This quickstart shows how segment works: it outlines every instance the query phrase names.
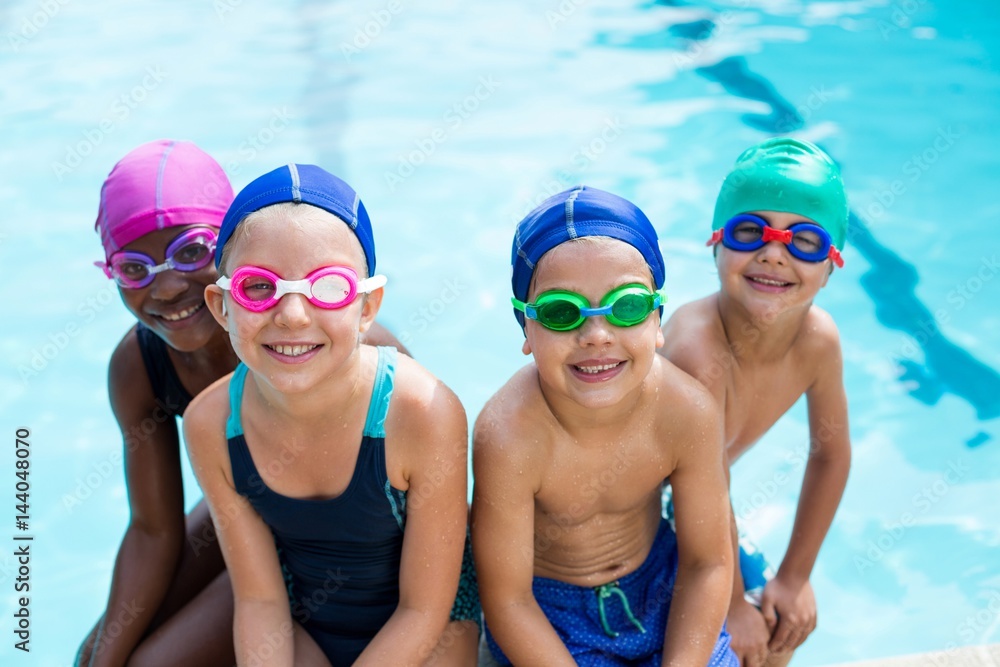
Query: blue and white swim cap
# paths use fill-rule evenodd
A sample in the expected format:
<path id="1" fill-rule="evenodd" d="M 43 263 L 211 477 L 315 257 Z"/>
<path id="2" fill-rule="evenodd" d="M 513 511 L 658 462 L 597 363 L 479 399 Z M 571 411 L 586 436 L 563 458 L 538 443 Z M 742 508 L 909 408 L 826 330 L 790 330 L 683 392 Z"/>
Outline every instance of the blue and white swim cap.
<path id="1" fill-rule="evenodd" d="M 644 213 L 635 205 L 621 197 L 592 187 L 578 186 L 550 197 L 532 211 L 517 225 L 512 248 L 512 287 L 515 298 L 526 302 L 532 276 L 538 262 L 545 253 L 564 242 L 580 237 L 601 236 L 620 240 L 636 248 L 644 258 L 651 272 L 657 290 L 662 288 L 665 278 L 664 262 L 659 248 L 657 233 Z M 524 328 L 524 315 L 515 309 L 515 317 Z"/>
<path id="2" fill-rule="evenodd" d="M 344 181 L 316 165 L 288 164 L 258 177 L 240 191 L 226 213 L 218 237 L 215 255 L 215 266 L 219 268 L 224 247 L 240 223 L 250 214 L 271 205 L 289 202 L 304 203 L 326 210 L 341 219 L 354 231 L 364 251 L 369 276 L 375 275 L 375 249 L 371 223 L 365 208 L 356 192 Z"/>

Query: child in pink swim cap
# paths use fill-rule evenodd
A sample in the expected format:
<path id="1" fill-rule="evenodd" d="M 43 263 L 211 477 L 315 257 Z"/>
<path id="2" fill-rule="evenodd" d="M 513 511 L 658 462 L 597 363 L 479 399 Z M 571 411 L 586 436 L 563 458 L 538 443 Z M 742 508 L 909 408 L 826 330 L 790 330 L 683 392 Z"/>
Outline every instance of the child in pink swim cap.
<path id="1" fill-rule="evenodd" d="M 116 559 L 108 602 L 102 617 L 82 645 L 75 664 L 98 667 L 154 662 L 189 666 L 234 664 L 232 591 L 206 504 L 203 499 L 185 518 L 177 417 L 181 417 L 192 398 L 216 380 L 232 372 L 238 363 L 228 336 L 205 307 L 204 289 L 219 278 L 212 260 L 219 227 L 234 194 L 222 166 L 189 141 L 157 140 L 138 146 L 119 161 L 103 184 L 96 225 L 104 250 L 104 260 L 96 263 L 118 286 L 124 304 L 139 321 L 125 335 L 112 354 L 108 377 L 111 405 L 123 435 L 125 467 L 131 517 Z M 373 344 L 401 346 L 389 332 L 375 324 L 364 339 Z"/>
<path id="2" fill-rule="evenodd" d="M 129 153 L 117 163 L 103 185 L 98 216 L 95 226 L 100 235 L 107 257 L 148 233 L 170 227 L 199 224 L 218 228 L 234 195 L 226 174 L 217 162 L 193 143 L 187 141 L 157 140 L 140 146 Z"/>

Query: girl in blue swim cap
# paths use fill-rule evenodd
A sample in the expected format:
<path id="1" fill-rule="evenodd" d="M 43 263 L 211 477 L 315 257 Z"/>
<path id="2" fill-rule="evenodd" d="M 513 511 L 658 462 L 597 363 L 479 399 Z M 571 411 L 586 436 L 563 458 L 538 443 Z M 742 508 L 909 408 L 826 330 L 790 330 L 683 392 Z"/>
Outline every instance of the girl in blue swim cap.
<path id="1" fill-rule="evenodd" d="M 238 664 L 325 665 L 471 664 L 477 639 L 478 598 L 456 600 L 466 543 L 467 425 L 458 397 L 417 363 L 390 347 L 375 347 L 361 343 L 380 307 L 386 279 L 376 272 L 375 248 L 369 216 L 356 193 L 343 181 L 316 166 L 289 164 L 254 180 L 236 197 L 223 222 L 215 257 L 221 278 L 204 293 L 210 311 L 229 336 L 242 364 L 199 396 L 189 408 L 183 427 L 193 466 L 215 519 L 235 598 L 234 640 Z"/>

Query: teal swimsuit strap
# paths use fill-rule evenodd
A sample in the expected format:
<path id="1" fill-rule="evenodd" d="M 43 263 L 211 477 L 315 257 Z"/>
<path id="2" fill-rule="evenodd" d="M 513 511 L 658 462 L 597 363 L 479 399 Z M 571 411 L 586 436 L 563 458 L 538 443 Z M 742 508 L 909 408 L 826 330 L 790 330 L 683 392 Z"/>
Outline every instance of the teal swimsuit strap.
<path id="1" fill-rule="evenodd" d="M 376 438 L 385 438 L 384 424 L 393 390 L 397 350 L 393 347 L 378 347 L 378 366 L 363 435 Z M 230 406 L 230 415 L 227 421 L 227 439 L 243 433 L 241 418 L 241 407 L 246 375 L 249 369 L 241 362 L 234 372 L 229 384 Z"/>
<path id="2" fill-rule="evenodd" d="M 385 438 L 385 430 L 384 426 L 394 384 L 395 367 L 397 358 L 397 348 L 385 346 L 377 347 L 378 355 L 378 364 L 368 412 L 363 432 L 364 436 L 375 438 Z"/>
<path id="3" fill-rule="evenodd" d="M 231 378 L 229 386 L 230 404 L 230 415 L 227 421 L 226 433 L 227 439 L 235 437 L 243 434 L 241 418 L 241 406 L 246 376 L 248 369 L 245 364 L 240 363 L 235 370 Z"/>

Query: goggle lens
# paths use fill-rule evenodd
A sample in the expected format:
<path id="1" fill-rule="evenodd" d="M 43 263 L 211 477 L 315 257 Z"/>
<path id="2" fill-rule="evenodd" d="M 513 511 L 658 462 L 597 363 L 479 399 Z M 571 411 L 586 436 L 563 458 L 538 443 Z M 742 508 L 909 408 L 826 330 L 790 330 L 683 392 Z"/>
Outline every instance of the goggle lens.
<path id="1" fill-rule="evenodd" d="M 314 298 L 325 303 L 332 304 L 338 304 L 344 302 L 351 294 L 353 287 L 346 277 L 340 274 L 327 274 L 316 279 L 312 284 L 312 294 Z"/>
<path id="2" fill-rule="evenodd" d="M 627 326 L 633 326 L 643 321 L 655 309 L 652 304 L 653 300 L 653 296 L 633 293 L 627 293 L 621 295 L 612 305 L 612 315 Z"/>
<path id="3" fill-rule="evenodd" d="M 580 305 L 566 298 L 557 298 L 537 305 L 537 320 L 548 328 L 556 330 L 565 330 L 573 328 L 583 321 Z"/>
<path id="4" fill-rule="evenodd" d="M 248 301 L 254 303 L 262 303 L 274 299 L 277 289 L 276 280 L 269 276 L 261 274 L 250 274 L 242 276 L 233 284 L 232 291 Z"/>

